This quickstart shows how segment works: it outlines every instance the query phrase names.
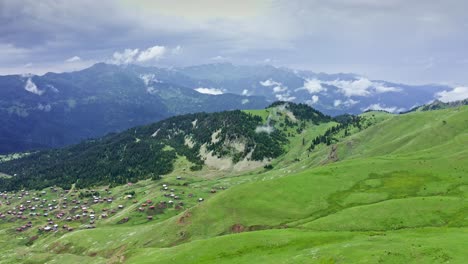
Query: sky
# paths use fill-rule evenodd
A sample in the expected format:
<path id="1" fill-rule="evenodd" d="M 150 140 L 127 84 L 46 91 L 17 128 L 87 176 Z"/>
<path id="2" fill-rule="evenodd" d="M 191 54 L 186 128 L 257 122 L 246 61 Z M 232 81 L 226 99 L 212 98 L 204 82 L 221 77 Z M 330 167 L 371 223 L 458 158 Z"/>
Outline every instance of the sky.
<path id="1" fill-rule="evenodd" d="M 164 67 L 175 67 L 208 63 L 229 62 L 236 64 L 268 64 L 327 73 L 350 72 L 376 79 L 413 84 L 440 83 L 458 86 L 468 86 L 468 0 L 312 0 L 237 0 L 233 1 L 207 0 L 170 1 L 156 0 L 83 0 L 77 1 L 55 0 L 0 0 L 0 74 L 27 73 L 42 74 L 49 71 L 59 72 L 83 69 L 97 62 L 124 64 L 131 63 Z"/>

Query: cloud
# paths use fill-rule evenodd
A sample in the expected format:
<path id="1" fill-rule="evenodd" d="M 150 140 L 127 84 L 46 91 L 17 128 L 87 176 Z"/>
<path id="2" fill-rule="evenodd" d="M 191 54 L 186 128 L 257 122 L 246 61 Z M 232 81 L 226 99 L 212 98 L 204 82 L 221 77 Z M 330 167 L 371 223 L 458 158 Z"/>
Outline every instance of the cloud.
<path id="1" fill-rule="evenodd" d="M 210 60 L 217 61 L 225 61 L 230 59 L 227 57 L 222 56 L 218 55 L 219 56 L 211 57 Z"/>
<path id="2" fill-rule="evenodd" d="M 411 1 L 334 0 L 330 1 L 305 0 L 285 1 L 246 0 L 236 1 L 152 1 L 110 0 L 94 1 L 90 0 L 70 1 L 43 0 L 38 1 L 19 0 L 15 1 L 0 1 L 0 43 L 14 47 L 15 52 L 6 51 L 0 48 L 1 72 L 11 71 L 13 67 L 18 68 L 29 62 L 39 65 L 46 63 L 49 69 L 63 70 L 67 65 L 60 64 L 71 52 L 99 61 L 110 57 L 114 51 L 122 52 L 125 48 L 151 45 L 155 38 L 161 43 L 183 44 L 184 57 L 167 64 L 189 65 L 210 62 L 209 58 L 218 54 L 228 56 L 234 63 L 247 64 L 273 57 L 284 66 L 291 66 L 328 72 L 357 72 L 378 78 L 417 83 L 447 81 L 467 83 L 468 64 L 454 64 L 466 50 L 465 44 L 468 39 L 466 17 L 468 1 L 455 0 L 450 2 L 417 0 Z M 426 71 L 421 64 L 412 62 L 417 57 L 430 58 L 434 53 L 436 64 Z M 408 58 L 409 64 L 402 63 L 403 58 Z M 412 39 L 409 43 L 401 39 Z"/>
<path id="3" fill-rule="evenodd" d="M 81 61 L 81 58 L 77 56 L 73 56 L 73 57 L 67 59 L 64 61 L 69 63 Z"/>
<path id="4" fill-rule="evenodd" d="M 263 132 L 269 134 L 273 132 L 274 131 L 274 127 L 270 126 L 271 125 L 268 125 L 264 126 L 258 126 L 255 131 L 257 133 L 261 133 Z"/>
<path id="5" fill-rule="evenodd" d="M 251 101 L 248 99 L 242 99 L 241 101 L 242 105 L 249 103 Z"/>
<path id="6" fill-rule="evenodd" d="M 276 86 L 273 88 L 273 92 L 276 93 L 278 93 L 283 92 L 288 90 L 288 88 L 283 86 Z"/>
<path id="7" fill-rule="evenodd" d="M 146 91 L 150 94 L 157 94 L 157 90 L 154 86 L 150 85 L 156 83 L 161 83 L 161 81 L 157 80 L 155 74 L 143 74 L 139 75 L 139 77 L 144 83 L 146 87 Z"/>
<path id="8" fill-rule="evenodd" d="M 114 52 L 112 57 L 109 61 L 110 63 L 119 65 L 124 64 L 129 64 L 138 62 L 143 63 L 151 61 L 159 60 L 164 56 L 167 51 L 167 48 L 163 46 L 157 46 L 157 45 L 142 51 L 138 49 L 126 49 L 122 52 Z"/>
<path id="9" fill-rule="evenodd" d="M 29 92 L 33 93 L 37 95 L 41 95 L 45 92 L 44 91 L 39 89 L 36 85 L 31 79 L 32 78 L 28 78 L 25 85 L 24 89 Z"/>
<path id="10" fill-rule="evenodd" d="M 358 78 L 360 79 L 350 80 L 339 80 L 339 79 L 331 81 L 324 81 L 323 83 L 330 85 L 336 86 L 342 94 L 347 97 L 356 96 L 369 96 L 375 93 L 402 92 L 402 89 L 397 87 L 389 86 L 381 82 L 375 82 L 363 77 Z"/>
<path id="11" fill-rule="evenodd" d="M 324 83 L 335 86 L 339 88 L 341 93 L 348 97 L 355 96 L 367 96 L 371 94 L 369 90 L 372 86 L 373 84 L 369 79 L 365 78 L 360 78 L 356 80 L 347 81 L 349 80 L 337 80 L 324 82 Z"/>
<path id="12" fill-rule="evenodd" d="M 134 62 L 139 52 L 139 49 L 126 49 L 122 52 L 114 52 L 111 60 L 110 61 L 111 63 L 120 65 L 121 64 L 129 64 Z"/>
<path id="13" fill-rule="evenodd" d="M 371 105 L 364 109 L 362 110 L 367 111 L 371 110 L 380 111 L 384 111 L 392 113 L 403 112 L 407 109 L 403 108 L 399 108 L 395 106 L 391 107 L 386 107 L 385 105 L 375 104 L 371 104 Z"/>
<path id="14" fill-rule="evenodd" d="M 143 79 L 143 81 L 147 87 L 150 83 L 160 83 L 162 82 L 157 79 L 156 78 L 155 74 L 142 74 L 139 76 L 142 81 Z"/>
<path id="15" fill-rule="evenodd" d="M 359 101 L 357 100 L 349 99 L 345 101 L 344 100 L 343 105 L 345 105 L 346 107 L 350 107 L 359 103 Z"/>
<path id="16" fill-rule="evenodd" d="M 150 48 L 141 52 L 138 56 L 137 61 L 140 62 L 147 62 L 153 60 L 157 60 L 161 58 L 166 52 L 166 48 L 163 46 L 154 46 Z"/>
<path id="17" fill-rule="evenodd" d="M 445 90 L 440 92 L 436 94 L 437 99 L 438 99 L 443 102 L 449 102 L 467 99 L 468 97 L 468 87 L 456 87 L 449 91 Z"/>
<path id="18" fill-rule="evenodd" d="M 307 90 L 310 94 L 319 93 L 323 91 L 326 91 L 326 88 L 322 86 L 321 81 L 316 79 L 306 79 L 304 82 L 304 83 L 303 87 L 298 89 L 303 89 Z"/>
<path id="19" fill-rule="evenodd" d="M 59 91 L 56 87 L 50 84 L 48 84 L 45 86 L 55 93 L 58 93 Z"/>
<path id="20" fill-rule="evenodd" d="M 387 86 L 385 84 L 377 82 L 375 82 L 373 83 L 376 93 L 380 93 L 395 92 L 401 92 L 402 90 L 402 89 L 397 87 Z"/>
<path id="21" fill-rule="evenodd" d="M 219 95 L 223 94 L 223 91 L 219 89 L 215 88 L 204 88 L 200 87 L 200 88 L 193 89 L 200 93 L 204 94 Z"/>
<path id="22" fill-rule="evenodd" d="M 289 93 L 284 93 L 286 94 L 277 94 L 274 96 L 278 99 L 276 100 L 283 101 L 292 101 L 296 99 L 296 97 L 292 96 L 291 97 Z"/>
<path id="23" fill-rule="evenodd" d="M 319 96 L 315 95 L 313 95 L 312 98 L 312 103 L 317 103 L 319 100 Z"/>
<path id="24" fill-rule="evenodd" d="M 242 95 L 247 96 L 251 95 L 250 94 L 250 92 L 246 89 L 245 88 L 242 92 Z"/>
<path id="25" fill-rule="evenodd" d="M 266 87 L 272 87 L 274 93 L 279 93 L 284 92 L 288 90 L 288 87 L 284 86 L 283 85 L 281 82 L 277 82 L 272 80 L 273 79 L 269 79 L 267 80 L 258 82 L 263 86 Z"/>
<path id="26" fill-rule="evenodd" d="M 269 79 L 267 80 L 258 82 L 263 86 L 267 87 L 274 86 L 281 86 L 282 84 L 282 83 L 271 80 L 273 79 Z"/>
<path id="27" fill-rule="evenodd" d="M 319 100 L 319 96 L 315 95 L 313 95 L 310 100 L 308 100 L 305 102 L 309 104 L 313 105 L 311 104 L 316 104 Z"/>
<path id="28" fill-rule="evenodd" d="M 359 103 L 359 101 L 351 99 L 348 99 L 344 101 L 337 99 L 338 100 L 334 100 L 334 107 L 345 106 L 343 107 L 348 107 L 348 108 L 354 105 Z"/>
<path id="29" fill-rule="evenodd" d="M 149 94 L 157 94 L 157 89 L 155 88 L 156 87 L 148 86 L 146 90 Z"/>

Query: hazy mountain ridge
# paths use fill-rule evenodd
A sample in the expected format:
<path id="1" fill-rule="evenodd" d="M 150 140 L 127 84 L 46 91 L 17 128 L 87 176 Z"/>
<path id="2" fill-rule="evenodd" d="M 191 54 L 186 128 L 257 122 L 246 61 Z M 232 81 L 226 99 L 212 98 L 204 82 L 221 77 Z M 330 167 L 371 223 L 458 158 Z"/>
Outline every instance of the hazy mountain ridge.
<path id="1" fill-rule="evenodd" d="M 101 63 L 81 71 L 60 74 L 50 73 L 40 76 L 27 76 L 13 75 L 0 77 L 0 116 L 2 123 L 0 130 L 0 153 L 16 152 L 31 149 L 57 147 L 79 142 L 84 139 L 100 137 L 110 132 L 120 131 L 135 126 L 151 123 L 173 115 L 196 112 L 213 112 L 225 110 L 240 109 L 262 108 L 268 105 L 267 101 L 259 97 L 250 97 L 231 94 L 213 95 L 199 93 L 181 85 L 167 82 L 173 77 L 183 84 L 185 78 L 169 70 L 160 70 L 149 68 L 158 74 L 158 79 L 148 79 L 146 70 L 136 66 L 123 67 Z"/>
<path id="2" fill-rule="evenodd" d="M 367 110 L 384 110 L 395 113 L 409 110 L 416 106 L 425 104 L 438 98 L 436 94 L 453 88 L 445 85 L 430 84 L 424 85 L 409 85 L 378 80 L 374 80 L 352 73 L 339 73 L 335 74 L 319 73 L 274 67 L 269 65 L 245 66 L 238 66 L 228 63 L 220 63 L 175 69 L 175 70 L 199 81 L 195 86 L 209 87 L 223 91 L 232 93 L 264 96 L 271 101 L 281 100 L 302 103 L 307 103 L 326 114 L 335 115 L 347 113 L 358 114 Z"/>
<path id="3" fill-rule="evenodd" d="M 48 73 L 42 76 L 28 75 L 18 75 L 0 76 L 0 115 L 3 125 L 0 129 L 0 153 L 6 153 L 63 146 L 78 142 L 84 139 L 100 137 L 110 132 L 122 131 L 130 127 L 151 123 L 174 115 L 198 112 L 212 112 L 236 109 L 261 109 L 274 101 L 289 101 L 308 104 L 329 115 L 337 115 L 347 113 L 357 114 L 367 110 L 384 110 L 390 112 L 402 112 L 436 99 L 436 93 L 451 89 L 447 86 L 436 85 L 412 86 L 381 81 L 374 81 L 355 74 L 331 74 L 300 71 L 266 65 L 238 66 L 228 63 L 211 64 L 179 68 L 168 68 L 146 67 L 135 65 L 117 65 L 98 63 L 91 67 L 80 71 L 65 73 Z"/>

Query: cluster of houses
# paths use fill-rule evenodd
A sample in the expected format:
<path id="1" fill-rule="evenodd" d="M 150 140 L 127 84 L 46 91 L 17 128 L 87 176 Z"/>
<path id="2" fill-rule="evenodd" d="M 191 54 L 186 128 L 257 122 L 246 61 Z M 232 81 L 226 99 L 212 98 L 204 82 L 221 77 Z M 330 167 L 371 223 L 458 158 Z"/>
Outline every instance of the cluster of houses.
<path id="1" fill-rule="evenodd" d="M 110 207 L 114 200 L 114 197 L 100 197 L 95 195 L 88 199 L 74 199 L 78 196 L 76 192 L 71 192 L 64 190 L 61 191 L 51 186 L 50 190 L 38 192 L 33 194 L 27 191 L 16 192 L 4 192 L 0 193 L 0 225 L 2 222 L 12 222 L 21 224 L 14 229 L 18 232 L 25 231 L 32 227 L 33 223 L 38 223 L 38 231 L 45 232 L 58 231 L 62 229 L 70 232 L 74 230 L 71 223 L 76 223 L 74 226 L 86 224 L 83 228 L 93 228 L 96 220 L 106 218 L 110 215 L 117 213 L 117 210 L 123 209 L 123 205 L 119 205 L 115 208 L 102 208 L 98 214 L 91 207 L 101 205 Z M 45 197 L 55 197 L 48 199 Z M 61 223 L 66 221 L 67 224 Z"/>
<path id="2" fill-rule="evenodd" d="M 148 221 L 153 220 L 154 215 L 161 213 L 168 208 L 173 208 L 176 210 L 182 210 L 185 204 L 182 198 L 192 198 L 199 202 L 203 202 L 204 198 L 200 197 L 196 197 L 191 193 L 187 194 L 182 190 L 176 190 L 176 186 L 172 187 L 167 184 L 162 184 L 160 190 L 162 193 L 157 202 L 150 199 L 142 201 L 135 200 L 133 195 L 127 194 L 117 198 L 111 195 L 110 191 L 106 189 L 100 192 L 108 196 L 102 197 L 99 192 L 91 190 L 82 191 L 74 190 L 63 190 L 53 187 L 47 189 L 39 192 L 31 192 L 23 190 L 18 192 L 0 192 L 0 226 L 3 223 L 14 223 L 16 232 L 23 232 L 29 230 L 34 226 L 39 233 L 64 231 L 69 232 L 79 229 L 86 229 L 95 228 L 98 221 L 111 217 L 127 207 L 134 207 L 137 212 L 144 213 Z M 130 221 L 127 215 L 118 222 L 123 223 Z M 216 193 L 216 189 L 212 189 L 210 193 Z M 182 180 L 178 176 L 177 180 Z M 132 188 L 130 183 L 128 188 Z"/>

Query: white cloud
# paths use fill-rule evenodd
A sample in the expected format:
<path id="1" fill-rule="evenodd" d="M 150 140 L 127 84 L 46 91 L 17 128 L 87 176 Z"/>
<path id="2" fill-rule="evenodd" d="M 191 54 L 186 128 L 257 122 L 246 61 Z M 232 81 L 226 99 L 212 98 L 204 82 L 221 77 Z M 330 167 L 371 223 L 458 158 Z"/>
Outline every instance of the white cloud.
<path id="1" fill-rule="evenodd" d="M 399 108 L 395 106 L 391 107 L 387 107 L 384 105 L 377 104 L 373 104 L 364 109 L 364 111 L 372 110 L 383 111 L 389 112 L 391 113 L 402 112 L 406 110 L 405 108 Z"/>
<path id="2" fill-rule="evenodd" d="M 59 91 L 55 86 L 49 84 L 45 86 L 47 87 L 51 90 L 56 93 L 60 92 Z"/>
<path id="3" fill-rule="evenodd" d="M 453 90 L 449 91 L 446 90 L 438 93 L 437 92 L 436 96 L 440 101 L 445 102 L 449 102 L 454 101 L 463 100 L 468 98 L 468 87 L 455 87 Z"/>
<path id="4" fill-rule="evenodd" d="M 150 83 L 154 82 L 159 83 L 161 83 L 161 81 L 157 80 L 155 76 L 155 74 L 142 74 L 139 76 L 142 81 L 143 79 L 143 81 L 147 87 Z"/>
<path id="5" fill-rule="evenodd" d="M 205 88 L 201 87 L 199 88 L 193 89 L 200 93 L 206 94 L 217 95 L 223 94 L 223 91 L 219 89 L 215 88 Z"/>
<path id="6" fill-rule="evenodd" d="M 314 104 L 318 102 L 319 100 L 319 96 L 315 95 L 314 94 L 311 98 L 311 100 L 307 100 L 306 103 L 310 104 Z"/>
<path id="7" fill-rule="evenodd" d="M 342 106 L 350 108 L 348 107 L 350 107 L 358 103 L 359 103 L 359 101 L 351 99 L 349 99 L 344 101 L 340 100 L 334 100 L 334 107 Z"/>
<path id="8" fill-rule="evenodd" d="M 111 63 L 120 65 L 121 64 L 129 64 L 137 62 L 143 63 L 155 60 L 161 59 L 167 52 L 167 48 L 163 46 L 156 45 L 145 50 L 141 51 L 138 49 L 126 49 L 122 52 L 114 52 L 113 57 L 108 61 Z M 172 51 L 180 52 L 181 49 L 179 45 Z"/>
<path id="9" fill-rule="evenodd" d="M 346 100 L 343 104 L 348 107 L 352 106 L 359 103 L 359 101 L 357 100 L 350 99 Z"/>
<path id="10" fill-rule="evenodd" d="M 211 57 L 210 60 L 217 61 L 225 61 L 229 59 L 228 57 L 225 57 L 218 55 L 219 56 Z"/>
<path id="11" fill-rule="evenodd" d="M 67 59 L 64 61 L 69 63 L 81 61 L 81 58 L 77 56 L 73 56 L 73 57 Z"/>
<path id="12" fill-rule="evenodd" d="M 36 84 L 30 79 L 32 78 L 28 78 L 25 85 L 24 89 L 29 92 L 39 95 L 41 95 L 45 92 L 41 90 L 36 86 Z"/>
<path id="13" fill-rule="evenodd" d="M 279 93 L 287 91 L 289 89 L 285 86 L 282 86 L 284 85 L 280 82 L 273 81 L 272 79 L 268 79 L 268 80 L 258 82 L 263 86 L 266 87 L 272 87 L 274 93 Z"/>
<path id="14" fill-rule="evenodd" d="M 249 99 L 242 99 L 241 102 L 243 105 L 249 103 L 250 102 Z"/>
<path id="15" fill-rule="evenodd" d="M 269 80 L 261 81 L 260 80 L 260 85 L 264 86 L 265 87 L 273 87 L 273 93 L 279 93 L 286 92 L 288 89 L 289 88 L 285 86 L 284 87 L 282 83 L 274 81 L 271 79 L 267 79 Z M 296 99 L 295 96 L 292 100 Z M 278 95 L 276 95 L 276 98 L 278 98 Z M 283 99 L 279 99 L 277 100 L 281 100 Z M 289 97 L 289 92 L 288 95 Z M 286 101 L 285 99 L 284 101 Z"/>
<path id="16" fill-rule="evenodd" d="M 147 62 L 153 60 L 157 60 L 161 58 L 166 52 L 166 48 L 163 46 L 154 46 L 152 47 L 147 49 L 143 51 L 138 55 L 137 60 L 139 62 Z"/>
<path id="17" fill-rule="evenodd" d="M 283 92 L 288 90 L 287 87 L 281 86 L 276 86 L 273 88 L 273 92 L 276 93 L 278 93 Z"/>
<path id="18" fill-rule="evenodd" d="M 139 49 L 125 49 L 124 52 L 120 53 L 121 52 L 114 52 L 113 57 L 110 61 L 111 63 L 116 64 L 129 64 L 134 62 L 137 55 L 138 55 L 139 51 Z"/>
<path id="19" fill-rule="evenodd" d="M 273 132 L 274 131 L 274 127 L 270 126 L 271 125 L 268 125 L 264 126 L 258 126 L 255 131 L 256 133 L 260 133 L 264 132 L 269 134 Z"/>
<path id="20" fill-rule="evenodd" d="M 150 94 L 156 94 L 157 92 L 156 88 L 152 87 L 153 86 L 149 86 L 148 88 L 147 86 L 147 92 Z"/>
<path id="21" fill-rule="evenodd" d="M 369 79 L 365 78 L 360 78 L 360 79 L 348 81 L 346 80 L 337 80 L 324 82 L 324 83 L 335 86 L 339 88 L 341 93 L 348 97 L 353 96 L 366 96 L 370 95 L 370 91 L 369 90 L 372 86 L 373 84 Z"/>
<path id="22" fill-rule="evenodd" d="M 277 100 L 282 101 L 292 101 L 296 99 L 296 97 L 292 96 L 291 97 L 289 93 L 284 93 L 286 94 L 277 94 L 276 96 Z"/>
<path id="23" fill-rule="evenodd" d="M 312 96 L 312 101 L 313 103 L 317 103 L 319 100 L 319 96 L 315 95 Z"/>
<path id="24" fill-rule="evenodd" d="M 355 96 L 368 96 L 375 92 L 376 93 L 399 92 L 403 91 L 401 88 L 390 86 L 385 85 L 384 83 L 378 82 L 374 82 L 366 78 L 362 77 L 356 80 L 338 80 L 321 82 L 326 84 L 331 85 L 338 87 L 341 93 L 348 97 Z"/>
<path id="25" fill-rule="evenodd" d="M 320 91 L 326 91 L 326 88 L 322 86 L 320 80 L 314 79 L 306 79 L 302 88 L 298 88 L 307 90 L 310 94 L 322 92 Z"/>
<path id="26" fill-rule="evenodd" d="M 242 95 L 246 96 L 250 95 L 249 91 L 246 89 L 245 88 L 242 92 Z"/>
<path id="27" fill-rule="evenodd" d="M 375 91 L 378 93 L 395 92 L 401 92 L 402 90 L 402 89 L 397 87 L 387 86 L 385 84 L 377 82 L 372 83 L 374 84 Z"/>
<path id="28" fill-rule="evenodd" d="M 271 79 L 267 79 L 269 80 L 261 81 L 260 82 L 261 85 L 266 87 L 275 86 L 281 86 L 282 84 L 282 83 L 274 81 Z"/>

